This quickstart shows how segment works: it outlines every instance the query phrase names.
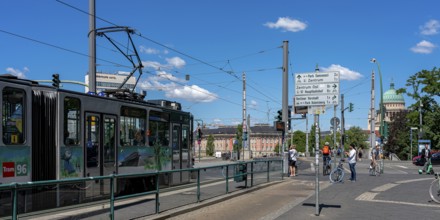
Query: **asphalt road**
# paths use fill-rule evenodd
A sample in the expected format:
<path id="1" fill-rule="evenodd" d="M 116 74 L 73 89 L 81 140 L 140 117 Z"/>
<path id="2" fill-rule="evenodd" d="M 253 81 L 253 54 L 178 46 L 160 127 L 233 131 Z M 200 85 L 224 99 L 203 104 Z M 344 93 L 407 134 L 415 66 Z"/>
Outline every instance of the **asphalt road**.
<path id="1" fill-rule="evenodd" d="M 377 177 L 368 175 L 368 161 L 357 162 L 357 182 L 344 181 L 344 183 L 332 184 L 328 181 L 328 176 L 324 176 L 320 173 L 319 209 L 316 209 L 315 182 L 316 176 L 307 160 L 301 164 L 299 175 L 295 177 L 287 178 L 282 182 L 254 191 L 183 214 L 178 215 L 168 219 L 208 219 L 212 220 L 223 219 L 346 219 L 440 219 L 440 204 L 432 202 L 429 196 L 428 188 L 434 177 L 430 175 L 418 175 L 417 170 L 422 167 L 417 167 L 406 161 L 391 162 L 385 161 L 384 173 Z M 434 171 L 440 171 L 440 167 L 434 167 Z M 350 171 L 346 170 L 346 180 Z M 308 158 L 311 162 L 315 158 Z"/>

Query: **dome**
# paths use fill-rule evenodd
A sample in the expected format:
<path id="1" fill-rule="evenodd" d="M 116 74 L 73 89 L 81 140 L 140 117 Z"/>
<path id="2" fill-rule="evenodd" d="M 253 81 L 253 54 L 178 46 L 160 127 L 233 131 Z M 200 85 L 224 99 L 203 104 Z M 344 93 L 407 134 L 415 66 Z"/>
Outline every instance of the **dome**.
<path id="1" fill-rule="evenodd" d="M 394 88 L 394 83 L 391 83 L 390 85 L 390 89 L 383 94 L 383 103 L 405 103 L 404 98 L 402 94 L 397 94 L 395 89 Z"/>

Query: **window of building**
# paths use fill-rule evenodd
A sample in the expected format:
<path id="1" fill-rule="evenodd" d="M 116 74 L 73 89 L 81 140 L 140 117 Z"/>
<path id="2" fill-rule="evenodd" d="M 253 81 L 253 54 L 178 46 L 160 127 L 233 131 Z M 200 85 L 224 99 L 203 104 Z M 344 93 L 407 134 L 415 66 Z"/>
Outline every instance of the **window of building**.
<path id="1" fill-rule="evenodd" d="M 25 109 L 25 94 L 24 90 L 13 88 L 7 87 L 3 89 L 2 101 L 3 99 L 2 108 L 2 116 L 3 138 L 3 143 L 7 145 L 23 144 L 25 141 L 25 119 L 24 115 Z"/>

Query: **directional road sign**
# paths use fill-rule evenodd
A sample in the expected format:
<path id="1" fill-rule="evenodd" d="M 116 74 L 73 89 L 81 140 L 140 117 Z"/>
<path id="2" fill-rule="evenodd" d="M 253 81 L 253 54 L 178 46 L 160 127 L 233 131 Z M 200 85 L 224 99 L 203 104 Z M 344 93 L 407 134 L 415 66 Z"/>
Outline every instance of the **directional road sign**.
<path id="1" fill-rule="evenodd" d="M 326 105 L 337 105 L 339 102 L 339 96 L 335 94 L 330 94 L 332 95 L 317 95 L 299 96 L 295 96 L 295 106 L 307 106 Z"/>
<path id="2" fill-rule="evenodd" d="M 312 84 L 331 83 L 339 83 L 339 72 L 334 71 L 336 72 L 319 72 L 305 73 L 301 73 L 295 74 L 295 78 L 296 84 Z"/>
<path id="3" fill-rule="evenodd" d="M 325 84 L 318 84 L 320 85 L 312 84 L 303 84 L 305 85 L 300 84 L 296 84 L 295 89 L 295 94 L 298 95 L 306 95 L 325 94 L 339 94 L 339 84 L 337 83 L 329 83 Z"/>
<path id="4" fill-rule="evenodd" d="M 336 71 L 332 71 L 330 72 L 321 72 L 303 73 L 295 74 L 295 92 L 294 103 L 295 107 L 304 106 L 318 106 L 339 105 L 339 95 L 340 91 L 339 87 L 340 73 Z"/>

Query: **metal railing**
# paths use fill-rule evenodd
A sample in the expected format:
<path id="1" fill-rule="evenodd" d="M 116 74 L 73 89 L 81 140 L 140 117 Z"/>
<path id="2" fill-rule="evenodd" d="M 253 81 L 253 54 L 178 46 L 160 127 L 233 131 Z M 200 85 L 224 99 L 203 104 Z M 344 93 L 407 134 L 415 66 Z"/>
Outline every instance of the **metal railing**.
<path id="1" fill-rule="evenodd" d="M 283 180 L 283 168 L 284 164 L 281 158 L 275 159 L 246 161 L 242 161 L 220 165 L 205 167 L 176 170 L 163 171 L 133 174 L 114 174 L 107 176 L 92 177 L 57 180 L 3 184 L 0 185 L 0 195 L 5 195 L 5 192 L 11 192 L 9 202 L 0 196 L 0 207 L 6 203 L 11 206 L 10 216 L 12 219 L 25 218 L 30 216 L 49 215 L 53 217 L 52 213 L 59 212 L 60 205 L 58 201 L 55 206 L 46 210 L 42 215 L 40 209 L 35 215 L 33 210 L 27 212 L 25 207 L 19 212 L 19 207 L 25 206 L 29 203 L 28 199 L 19 199 L 19 192 L 27 190 L 31 196 L 32 189 L 44 187 L 53 190 L 57 201 L 59 200 L 62 192 L 60 189 L 64 185 L 70 185 L 74 186 L 91 182 L 89 185 L 100 182 L 109 181 L 109 186 L 105 200 L 99 200 L 101 207 L 108 206 L 108 219 L 115 219 L 115 202 L 121 200 L 127 200 L 135 198 L 147 198 L 150 203 L 154 200 L 154 213 L 157 214 L 162 211 L 160 202 L 161 196 L 167 194 L 171 200 L 179 195 L 176 193 L 172 194 L 179 189 L 188 191 L 196 189 L 195 201 L 184 205 L 194 203 L 198 203 L 206 199 L 230 193 L 231 191 L 231 186 L 235 186 L 235 190 L 245 189 L 260 184 L 269 182 L 276 179 Z M 123 195 L 116 193 L 115 181 L 119 179 L 136 178 L 141 177 L 154 177 L 154 189 L 149 191 Z M 173 173 L 188 174 L 188 176 L 194 176 L 196 174 L 195 182 L 188 181 L 184 184 L 173 186 L 166 190 L 166 186 L 160 184 L 159 180 L 161 176 L 173 177 Z M 83 188 L 85 194 L 90 189 L 88 186 Z M 22 197 L 30 196 L 25 193 L 21 193 Z M 224 192 L 220 189 L 224 183 Z M 205 191 L 202 194 L 202 186 Z M 219 191 L 214 195 L 213 191 Z M 78 200 L 77 205 L 82 203 Z M 74 207 L 75 208 L 77 212 L 79 207 Z M 202 199 L 203 194 L 206 198 Z M 142 215 L 137 217 L 146 216 Z M 69 207 L 69 205 L 63 207 Z"/>

